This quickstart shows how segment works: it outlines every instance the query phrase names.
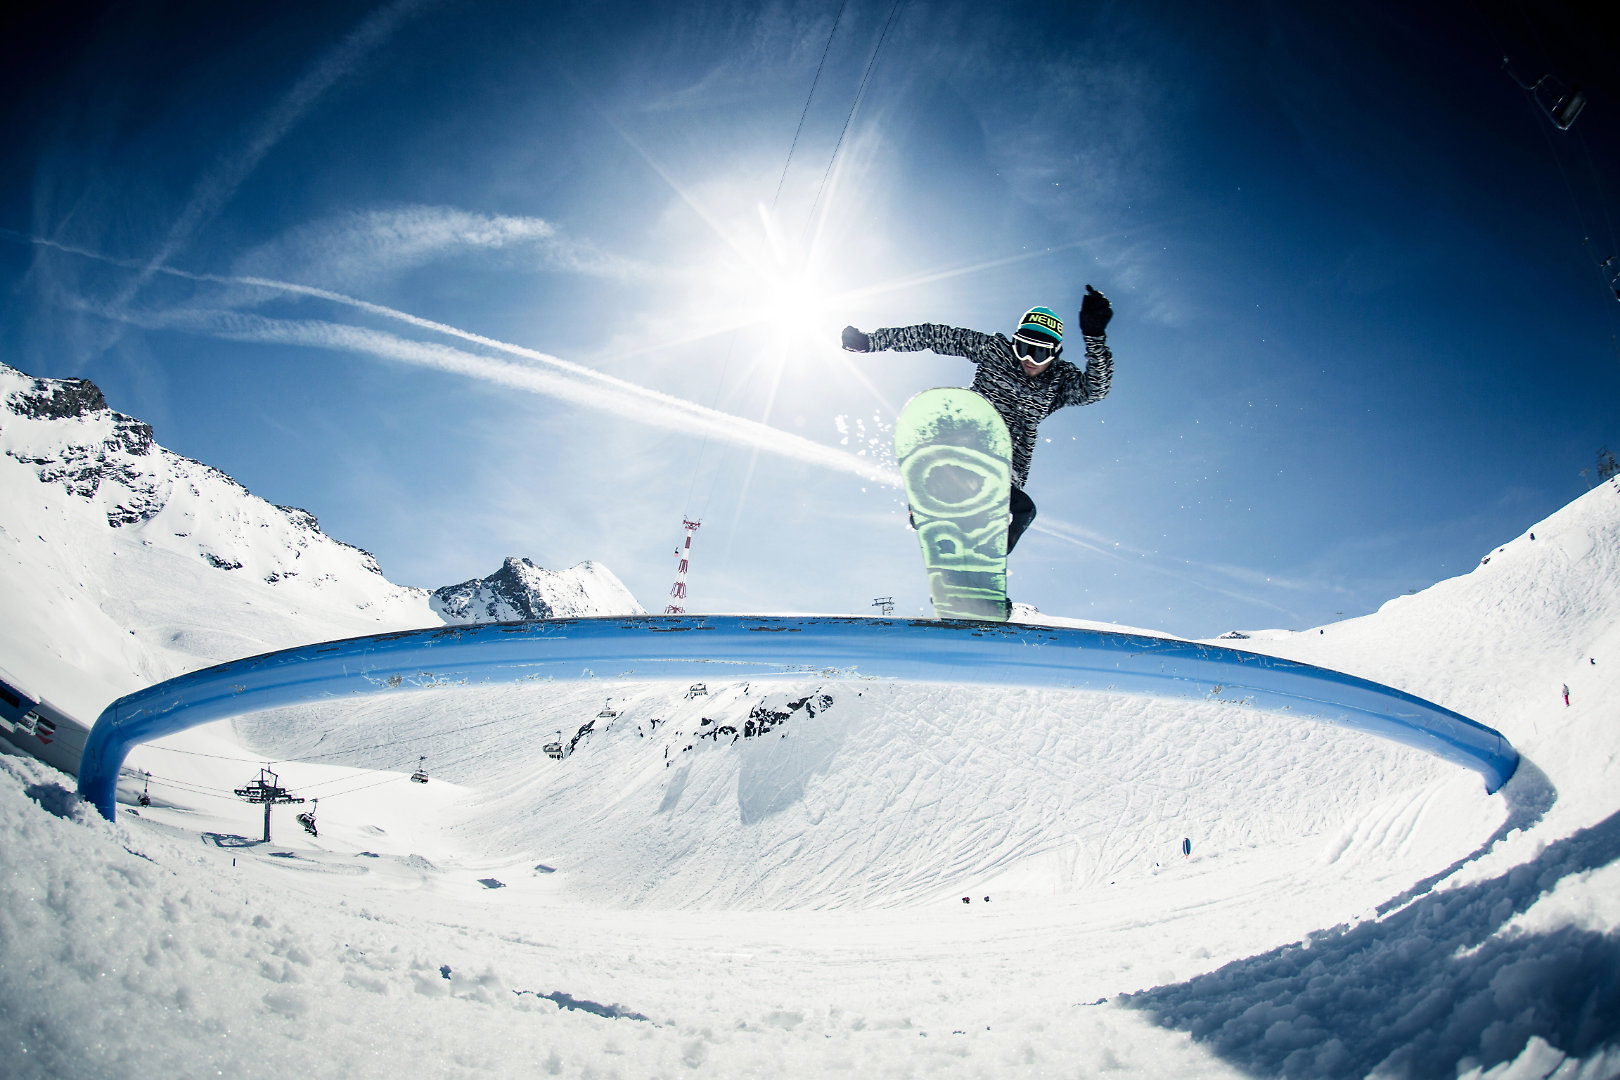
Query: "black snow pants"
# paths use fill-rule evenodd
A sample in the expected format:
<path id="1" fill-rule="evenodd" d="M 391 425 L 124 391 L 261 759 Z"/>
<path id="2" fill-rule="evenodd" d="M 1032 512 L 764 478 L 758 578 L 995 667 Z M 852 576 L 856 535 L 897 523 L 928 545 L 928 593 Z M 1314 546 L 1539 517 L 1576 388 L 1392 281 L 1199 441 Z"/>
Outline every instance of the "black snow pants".
<path id="1" fill-rule="evenodd" d="M 1036 505 L 1023 489 L 1015 485 L 1010 490 L 1009 509 L 1012 515 L 1009 527 L 1007 548 L 1009 555 L 1021 536 L 1033 522 L 1037 514 Z"/>

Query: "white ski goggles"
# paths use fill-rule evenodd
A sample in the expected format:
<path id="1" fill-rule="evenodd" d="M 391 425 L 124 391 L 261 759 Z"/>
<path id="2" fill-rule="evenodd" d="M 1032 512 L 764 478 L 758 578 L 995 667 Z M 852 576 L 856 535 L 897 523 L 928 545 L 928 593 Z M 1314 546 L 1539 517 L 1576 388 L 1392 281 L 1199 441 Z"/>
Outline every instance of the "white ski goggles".
<path id="1" fill-rule="evenodd" d="M 1043 366 L 1055 360 L 1062 350 L 1061 344 L 1039 343 L 1028 340 L 1020 336 L 1015 336 L 1012 342 L 1012 347 L 1016 358 L 1038 366 Z"/>

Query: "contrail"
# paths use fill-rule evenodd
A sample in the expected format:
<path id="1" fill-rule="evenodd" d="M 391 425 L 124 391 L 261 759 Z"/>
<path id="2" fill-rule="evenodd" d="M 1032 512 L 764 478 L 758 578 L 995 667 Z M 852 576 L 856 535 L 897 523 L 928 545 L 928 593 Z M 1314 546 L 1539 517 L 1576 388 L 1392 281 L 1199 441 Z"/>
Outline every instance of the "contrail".
<path id="1" fill-rule="evenodd" d="M 188 242 L 196 229 L 216 215 L 274 146 L 297 124 L 313 105 L 332 86 L 370 52 L 387 40 L 399 23 L 431 0 L 398 0 L 374 12 L 310 68 L 260 121 L 241 149 L 221 158 L 199 182 L 156 253 L 145 264 L 141 272 L 118 294 L 113 307 L 124 307 L 165 263 Z"/>
<path id="2" fill-rule="evenodd" d="M 1068 522 L 1044 516 L 1029 529 L 1080 548 L 1103 558 L 1150 571 L 1223 597 L 1268 608 L 1297 622 L 1301 614 L 1264 597 L 1215 584 L 1188 571 L 1203 572 L 1209 579 L 1218 576 L 1242 580 L 1255 572 L 1228 568 L 1124 546 L 1101 535 Z M 1297 583 L 1279 582 L 1282 588 L 1299 588 Z"/>
<path id="3" fill-rule="evenodd" d="M 855 455 L 776 428 L 616 379 L 578 377 L 573 370 L 548 370 L 435 343 L 419 341 L 368 328 L 316 320 L 286 320 L 226 311 L 184 311 L 159 315 L 127 313 L 106 309 L 99 314 L 148 328 L 179 329 L 225 340 L 313 347 L 348 352 L 456 374 L 604 411 L 637 422 L 685 434 L 697 434 L 855 476 L 872 483 L 899 486 L 898 471 L 891 465 Z M 558 360 L 565 369 L 587 370 Z"/>
<path id="4" fill-rule="evenodd" d="M 315 320 L 293 321 L 227 311 L 195 311 L 157 316 L 90 307 L 97 315 L 137 325 L 183 330 L 223 339 L 327 348 L 449 372 L 627 417 L 671 431 L 707 436 L 751 450 L 761 450 L 891 487 L 901 486 L 895 467 L 827 446 L 768 425 L 713 409 L 538 351 L 326 289 L 259 277 L 194 273 L 162 265 L 154 273 L 196 282 L 259 288 L 323 300 L 520 358 L 528 363 L 514 363 L 442 345 L 412 340 L 380 331 Z M 1215 585 L 1186 571 L 1240 578 L 1230 570 L 1118 545 L 1108 537 L 1045 515 L 1031 529 L 1110 560 L 1144 568 L 1219 595 L 1267 607 L 1294 619 L 1298 614 L 1265 598 Z M 131 269 L 142 269 L 146 263 L 117 257 L 0 227 L 0 236 Z"/>
<path id="5" fill-rule="evenodd" d="M 196 282 L 253 287 L 317 298 L 518 357 L 530 363 L 515 363 L 442 345 L 412 340 L 381 331 L 316 320 L 282 320 L 236 312 L 206 311 L 137 314 L 114 307 L 85 307 L 103 317 L 150 328 L 180 329 L 222 339 L 331 348 L 450 372 L 637 419 L 670 431 L 698 434 L 849 474 L 874 483 L 899 487 L 899 474 L 893 466 L 827 446 L 772 426 L 707 407 L 541 352 L 328 290 L 265 278 L 193 273 L 162 265 L 154 273 Z M 132 269 L 146 265 L 0 227 L 0 236 Z"/>

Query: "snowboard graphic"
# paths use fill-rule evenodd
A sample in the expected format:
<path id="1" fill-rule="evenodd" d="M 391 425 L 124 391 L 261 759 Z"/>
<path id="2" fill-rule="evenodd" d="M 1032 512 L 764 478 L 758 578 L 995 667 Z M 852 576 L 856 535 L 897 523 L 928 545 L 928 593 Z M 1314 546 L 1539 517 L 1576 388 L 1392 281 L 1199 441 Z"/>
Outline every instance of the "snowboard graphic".
<path id="1" fill-rule="evenodd" d="M 1004 423 L 988 400 L 965 388 L 938 388 L 920 392 L 905 405 L 895 423 L 895 447 L 903 482 L 922 549 L 937 617 L 1002 621 L 1007 619 L 1006 574 L 1008 511 L 1011 480 L 1011 441 Z"/>

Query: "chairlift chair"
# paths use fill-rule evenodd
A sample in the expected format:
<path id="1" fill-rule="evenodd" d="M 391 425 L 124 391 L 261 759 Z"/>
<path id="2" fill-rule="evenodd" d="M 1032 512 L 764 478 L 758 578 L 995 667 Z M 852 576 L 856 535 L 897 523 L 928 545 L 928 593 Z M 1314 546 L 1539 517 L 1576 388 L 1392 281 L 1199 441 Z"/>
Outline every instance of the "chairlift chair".
<path id="1" fill-rule="evenodd" d="M 313 837 L 319 837 L 316 823 L 316 811 L 318 804 L 318 799 L 313 799 L 309 810 L 296 816 L 297 822 Z"/>
<path id="2" fill-rule="evenodd" d="M 412 782 L 423 784 L 428 783 L 429 779 L 428 775 L 425 769 L 425 756 L 419 757 L 419 766 L 417 770 L 413 772 L 410 778 Z"/>
<path id="3" fill-rule="evenodd" d="M 1587 99 L 1585 93 L 1578 85 L 1569 86 L 1552 74 L 1544 74 L 1533 82 L 1527 83 L 1512 70 L 1509 58 L 1504 55 L 1502 63 L 1503 68 L 1520 88 L 1529 93 L 1536 104 L 1559 130 L 1568 130 L 1584 108 Z"/>

